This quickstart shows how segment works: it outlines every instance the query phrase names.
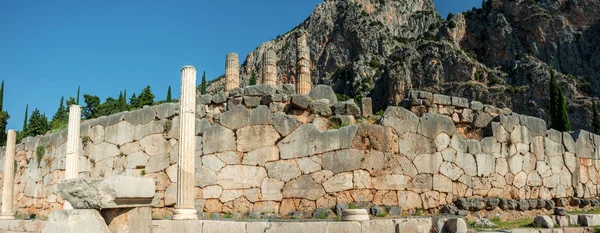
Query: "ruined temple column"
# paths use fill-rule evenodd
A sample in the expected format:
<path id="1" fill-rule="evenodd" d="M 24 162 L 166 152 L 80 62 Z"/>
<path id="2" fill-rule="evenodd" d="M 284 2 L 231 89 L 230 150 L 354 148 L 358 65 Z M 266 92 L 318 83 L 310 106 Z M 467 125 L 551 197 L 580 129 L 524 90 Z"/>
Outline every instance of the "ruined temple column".
<path id="1" fill-rule="evenodd" d="M 311 81 L 310 64 L 311 64 L 310 59 L 310 53 L 309 48 L 307 45 L 307 31 L 299 31 L 297 39 L 297 72 L 296 89 L 299 94 L 308 94 L 312 87 Z"/>
<path id="2" fill-rule="evenodd" d="M 197 219 L 197 212 L 195 208 L 195 199 L 194 190 L 195 182 L 194 178 L 195 170 L 195 116 L 196 100 L 195 96 L 196 90 L 196 69 L 192 66 L 184 66 L 181 70 L 182 77 L 181 84 L 180 109 L 180 127 L 178 167 L 177 186 L 177 203 L 175 207 L 173 218 L 175 220 L 192 220 Z M 237 62 L 237 54 L 236 59 Z"/>
<path id="3" fill-rule="evenodd" d="M 81 110 L 80 106 L 76 105 L 71 105 L 69 111 L 68 133 L 66 153 L 66 166 L 65 179 L 77 179 L 78 177 L 79 154 L 80 136 Z"/>
<path id="4" fill-rule="evenodd" d="M 230 90 L 235 88 L 239 88 L 240 84 L 239 79 L 239 61 L 238 54 L 234 53 L 229 53 L 226 57 L 226 62 L 225 83 L 225 93 L 229 93 Z"/>
<path id="5" fill-rule="evenodd" d="M 65 179 L 77 179 L 79 170 L 78 168 L 79 162 L 79 156 L 80 134 L 81 112 L 80 106 L 76 105 L 71 105 L 69 110 L 68 135 L 67 139 L 66 158 L 66 164 Z M 66 209 L 73 209 L 71 205 L 68 201 L 65 201 L 63 208 Z"/>
<path id="6" fill-rule="evenodd" d="M 263 84 L 271 85 L 276 86 L 277 82 L 277 69 L 276 65 L 277 59 L 275 52 L 270 49 L 264 53 L 263 60 Z"/>
<path id="7" fill-rule="evenodd" d="M 15 220 L 15 213 L 13 210 L 13 203 L 14 181 L 14 162 L 16 138 L 16 132 L 13 130 L 9 130 L 7 137 L 5 160 L 3 183 L 2 209 L 2 211 L 0 214 L 0 220 Z"/>

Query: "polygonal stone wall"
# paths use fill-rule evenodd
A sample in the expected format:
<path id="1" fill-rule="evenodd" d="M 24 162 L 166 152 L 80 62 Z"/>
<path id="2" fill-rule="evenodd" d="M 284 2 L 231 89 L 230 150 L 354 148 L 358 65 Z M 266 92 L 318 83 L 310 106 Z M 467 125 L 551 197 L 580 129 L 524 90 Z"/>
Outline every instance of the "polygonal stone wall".
<path id="1" fill-rule="evenodd" d="M 307 95 L 296 95 L 293 85 L 278 86 L 259 85 L 241 89 L 232 89 L 227 97 L 224 93 L 197 96 L 196 127 L 196 207 L 199 212 L 272 212 L 284 215 L 294 211 L 312 212 L 315 208 L 329 208 L 337 204 L 356 203 L 390 206 L 401 205 L 404 211 L 440 208 L 460 197 L 500 197 L 510 199 L 548 199 L 576 196 L 586 198 L 598 197 L 599 152 L 595 145 L 600 143 L 600 137 L 584 131 L 569 134 L 547 129 L 544 120 L 512 113 L 509 109 L 499 109 L 464 99 L 422 92 L 410 92 L 406 107 L 389 107 L 381 117 L 360 118 L 360 110 L 353 101 L 333 103 L 327 99 L 313 100 Z M 156 183 L 156 195 L 152 205 L 155 218 L 170 215 L 176 200 L 178 124 L 178 103 L 169 103 L 85 121 L 81 125 L 80 177 L 101 177 L 113 175 L 143 176 L 153 178 Z M 61 209 L 64 202 L 58 193 L 57 184 L 64 177 L 66 130 L 53 134 L 24 139 L 17 147 L 16 159 L 18 166 L 15 176 L 15 201 L 19 212 L 46 216 L 52 210 Z M 36 151 L 45 148 L 38 165 Z M 314 87 L 321 92 L 326 88 Z"/>

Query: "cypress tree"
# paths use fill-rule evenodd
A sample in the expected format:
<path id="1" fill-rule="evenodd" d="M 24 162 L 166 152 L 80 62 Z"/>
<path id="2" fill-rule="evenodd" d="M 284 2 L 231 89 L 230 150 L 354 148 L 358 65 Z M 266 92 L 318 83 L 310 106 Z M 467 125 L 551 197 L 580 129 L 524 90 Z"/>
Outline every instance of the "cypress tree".
<path id="1" fill-rule="evenodd" d="M 565 98 L 562 90 L 558 84 L 555 76 L 555 72 L 553 68 L 551 68 L 550 91 L 550 106 L 549 106 L 551 121 L 551 127 L 559 131 L 564 132 L 571 130 L 570 123 L 567 110 Z"/>
<path id="2" fill-rule="evenodd" d="M 4 85 L 4 79 L 0 87 L 0 145 L 5 145 L 7 136 L 6 131 L 6 127 L 10 116 L 7 111 L 3 111 L 3 105 Z"/>
<path id="3" fill-rule="evenodd" d="M 204 70 L 201 82 L 200 90 L 201 94 L 206 94 L 207 85 L 206 78 L 206 74 Z"/>
<path id="4" fill-rule="evenodd" d="M 78 86 L 77 94 L 76 103 L 77 105 L 81 105 L 78 103 L 80 103 L 79 99 L 80 101 L 80 86 Z"/>
<path id="5" fill-rule="evenodd" d="M 28 114 L 28 105 L 27 103 L 26 107 L 23 126 L 22 132 L 25 133 L 27 128 Z"/>
<path id="6" fill-rule="evenodd" d="M 166 100 L 166 102 L 172 102 L 171 95 L 171 86 L 169 86 L 168 89 Z"/>
<path id="7" fill-rule="evenodd" d="M 256 85 L 257 83 L 256 73 L 254 70 L 251 75 L 251 78 L 249 80 L 249 84 L 248 84 L 249 86 Z"/>
<path id="8" fill-rule="evenodd" d="M 130 98 L 130 102 L 129 106 L 131 109 L 135 109 L 137 105 L 138 99 L 139 98 L 137 98 L 135 93 L 134 92 Z"/>
<path id="9" fill-rule="evenodd" d="M 40 113 L 40 111 L 36 108 L 32 113 L 31 118 L 30 116 L 27 131 L 27 136 L 31 136 L 42 135 L 46 133 L 49 130 L 46 116 Z"/>
<path id="10" fill-rule="evenodd" d="M 596 101 L 594 101 L 593 104 L 593 119 L 592 124 L 594 131 L 596 134 L 600 133 L 600 114 L 598 110 L 598 106 Z"/>
<path id="11" fill-rule="evenodd" d="M 64 105 L 64 97 L 61 97 L 59 108 L 58 107 L 57 111 L 50 122 L 50 128 L 54 130 L 62 128 L 68 124 L 68 112 Z"/>
<path id="12" fill-rule="evenodd" d="M 137 101 L 135 107 L 137 108 L 141 108 L 146 105 L 151 106 L 153 105 L 154 101 L 154 95 L 151 91 L 151 87 L 149 86 L 147 86 L 147 87 L 143 89 L 139 96 L 137 97 Z"/>
<path id="13" fill-rule="evenodd" d="M 0 87 L 0 111 L 4 110 L 3 109 L 3 104 L 4 88 L 4 80 L 3 80 Z"/>

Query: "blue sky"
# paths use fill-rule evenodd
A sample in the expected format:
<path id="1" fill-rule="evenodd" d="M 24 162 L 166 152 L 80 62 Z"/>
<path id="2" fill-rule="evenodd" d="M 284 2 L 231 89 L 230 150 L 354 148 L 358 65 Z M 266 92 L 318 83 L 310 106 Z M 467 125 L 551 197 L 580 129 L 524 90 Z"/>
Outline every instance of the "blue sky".
<path id="1" fill-rule="evenodd" d="M 75 0 L 47 1 L 10 1 L 0 1 L 0 79 L 5 79 L 4 108 L 11 116 L 8 129 L 22 129 L 25 106 L 29 103 L 29 111 L 38 108 L 50 118 L 54 115 L 61 97 L 76 96 L 77 87 L 81 85 L 81 92 L 97 95 L 103 100 L 109 96 L 117 97 L 120 90 L 126 89 L 129 96 L 133 93 L 139 93 L 146 85 L 150 85 L 157 101 L 165 98 L 168 86 L 172 86 L 174 98 L 179 95 L 180 68 L 185 65 L 194 65 L 198 71 L 198 83 L 202 72 L 206 70 L 207 78 L 211 79 L 224 73 L 224 58 L 228 52 L 240 53 L 240 61 L 260 44 L 288 31 L 308 17 L 314 8 L 321 0 L 262 0 L 196 1 L 188 0 L 166 1 L 155 0 L 99 1 Z M 480 0 L 434 0 L 443 19 L 450 12 L 460 12 L 482 4 Z"/>

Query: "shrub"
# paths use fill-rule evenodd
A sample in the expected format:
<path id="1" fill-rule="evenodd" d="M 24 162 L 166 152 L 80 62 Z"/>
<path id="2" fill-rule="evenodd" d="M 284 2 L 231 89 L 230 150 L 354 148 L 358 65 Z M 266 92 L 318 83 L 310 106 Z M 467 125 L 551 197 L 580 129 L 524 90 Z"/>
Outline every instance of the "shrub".
<path id="1" fill-rule="evenodd" d="M 41 146 L 39 146 L 36 150 L 36 161 L 39 168 L 41 163 L 44 153 L 45 153 L 45 148 Z"/>

